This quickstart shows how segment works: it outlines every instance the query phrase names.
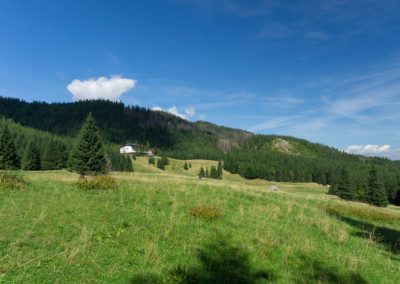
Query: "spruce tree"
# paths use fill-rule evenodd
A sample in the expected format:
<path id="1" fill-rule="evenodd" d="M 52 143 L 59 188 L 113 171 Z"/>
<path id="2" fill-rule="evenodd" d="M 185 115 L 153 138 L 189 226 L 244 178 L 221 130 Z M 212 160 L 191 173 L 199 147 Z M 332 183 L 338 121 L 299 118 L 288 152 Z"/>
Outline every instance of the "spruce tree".
<path id="1" fill-rule="evenodd" d="M 25 170 L 41 170 L 40 154 L 38 149 L 33 141 L 30 141 L 27 146 L 25 150 L 24 156 L 22 162 L 22 169 Z"/>
<path id="2" fill-rule="evenodd" d="M 9 130 L 8 126 L 3 121 L 3 125 L 0 125 L 0 169 L 11 170 L 18 169 L 20 166 L 20 160 L 17 154 L 17 153 L 13 138 L 10 131 Z"/>
<path id="3" fill-rule="evenodd" d="M 222 162 L 220 161 L 218 162 L 217 171 L 217 177 L 218 179 L 222 179 L 223 171 Z"/>
<path id="4" fill-rule="evenodd" d="M 57 170 L 62 169 L 66 167 L 66 161 L 68 157 L 67 151 L 65 145 L 61 142 L 55 139 L 51 139 L 45 149 L 42 161 L 42 169 L 47 170 Z"/>
<path id="5" fill-rule="evenodd" d="M 184 165 L 183 169 L 184 167 L 184 170 L 188 170 L 189 168 L 187 162 L 185 162 Z"/>
<path id="6" fill-rule="evenodd" d="M 378 176 L 375 166 L 374 165 L 371 169 L 369 174 L 367 190 L 366 195 L 366 202 L 373 205 L 381 207 L 383 207 L 387 206 L 388 202 L 388 198 L 385 190 L 383 186 L 380 182 Z"/>
<path id="7" fill-rule="evenodd" d="M 201 179 L 205 177 L 205 172 L 203 168 L 204 167 L 201 167 L 199 173 L 199 179 Z"/>
<path id="8" fill-rule="evenodd" d="M 122 169 L 126 172 L 133 172 L 133 168 L 132 161 L 130 156 L 123 156 L 124 164 L 124 169 Z"/>
<path id="9" fill-rule="evenodd" d="M 157 162 L 157 167 L 162 170 L 165 170 L 165 166 L 164 161 L 161 157 L 161 159 L 158 159 Z"/>
<path id="10" fill-rule="evenodd" d="M 83 125 L 79 135 L 79 137 L 71 156 L 71 169 L 78 173 L 82 176 L 89 175 L 105 174 L 107 170 L 107 162 L 104 150 L 100 136 L 93 116 L 89 113 L 84 124 Z"/>
<path id="11" fill-rule="evenodd" d="M 338 196 L 343 199 L 349 200 L 353 200 L 355 197 L 355 192 L 354 188 L 351 183 L 349 176 L 348 170 L 347 169 L 343 167 L 340 173 L 339 179 L 337 183 L 336 191 Z"/>

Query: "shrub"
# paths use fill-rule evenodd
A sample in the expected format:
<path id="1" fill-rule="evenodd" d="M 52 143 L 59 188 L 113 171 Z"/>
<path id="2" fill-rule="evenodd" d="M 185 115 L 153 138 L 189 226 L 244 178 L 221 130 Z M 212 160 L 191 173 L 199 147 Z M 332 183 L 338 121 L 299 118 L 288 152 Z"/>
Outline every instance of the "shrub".
<path id="1" fill-rule="evenodd" d="M 24 180 L 19 176 L 15 174 L 8 172 L 0 172 L 0 191 L 3 190 L 9 189 L 10 190 L 18 190 L 23 188 L 26 184 Z"/>
<path id="2" fill-rule="evenodd" d="M 79 189 L 86 190 L 98 190 L 96 191 L 114 190 L 118 188 L 118 186 L 116 180 L 112 177 L 107 175 L 100 175 L 96 176 L 83 178 L 80 178 L 76 185 Z"/>
<path id="3" fill-rule="evenodd" d="M 213 221 L 222 218 L 224 214 L 223 213 L 221 209 L 213 207 L 203 206 L 199 206 L 195 207 L 188 209 L 188 213 L 192 216 L 196 218 L 200 218 L 208 220 L 212 220 Z"/>

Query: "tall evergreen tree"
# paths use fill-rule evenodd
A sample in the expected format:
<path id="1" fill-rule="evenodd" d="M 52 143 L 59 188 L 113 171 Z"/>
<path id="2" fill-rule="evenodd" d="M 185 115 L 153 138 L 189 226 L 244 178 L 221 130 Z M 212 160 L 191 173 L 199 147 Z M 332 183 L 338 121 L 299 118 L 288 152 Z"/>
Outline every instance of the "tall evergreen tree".
<path id="1" fill-rule="evenodd" d="M 165 168 L 164 159 L 160 158 L 162 159 L 158 159 L 157 162 L 157 167 L 160 169 L 165 170 Z"/>
<path id="2" fill-rule="evenodd" d="M 199 175 L 199 179 L 201 179 L 205 177 L 205 172 L 203 167 L 201 167 L 199 173 L 198 177 Z"/>
<path id="3" fill-rule="evenodd" d="M 218 162 L 217 171 L 217 177 L 218 179 L 222 179 L 223 171 L 222 162 L 220 161 Z"/>
<path id="4" fill-rule="evenodd" d="M 353 200 L 355 197 L 355 190 L 351 183 L 348 170 L 347 169 L 343 167 L 341 170 L 339 178 L 337 182 L 336 192 L 339 197 L 348 200 Z"/>
<path id="5" fill-rule="evenodd" d="M 388 203 L 388 199 L 387 194 L 383 186 L 380 182 L 378 176 L 375 166 L 372 166 L 372 167 L 369 174 L 367 190 L 366 195 L 366 202 L 373 205 L 381 207 L 385 207 Z"/>
<path id="6" fill-rule="evenodd" d="M 25 170 L 41 170 L 40 153 L 38 149 L 33 141 L 30 141 L 27 146 L 25 150 L 24 156 L 22 162 L 22 169 Z"/>
<path id="7" fill-rule="evenodd" d="M 20 160 L 17 154 L 16 148 L 10 131 L 9 130 L 8 126 L 4 123 L 0 126 L 0 169 L 4 169 L 9 170 L 18 169 L 20 166 Z"/>
<path id="8" fill-rule="evenodd" d="M 133 168 L 132 161 L 131 157 L 129 155 L 127 156 L 123 156 L 124 162 L 124 171 L 127 172 L 133 172 Z"/>
<path id="9" fill-rule="evenodd" d="M 104 150 L 100 136 L 93 116 L 89 113 L 84 124 L 83 125 L 79 135 L 79 137 L 71 156 L 71 169 L 79 174 L 83 177 L 84 175 L 88 175 L 105 174 L 107 170 L 107 162 Z"/>
<path id="10" fill-rule="evenodd" d="M 68 155 L 65 145 L 61 142 L 55 139 L 51 139 L 47 145 L 45 149 L 42 161 L 42 169 L 47 170 L 57 170 L 65 168 Z"/>

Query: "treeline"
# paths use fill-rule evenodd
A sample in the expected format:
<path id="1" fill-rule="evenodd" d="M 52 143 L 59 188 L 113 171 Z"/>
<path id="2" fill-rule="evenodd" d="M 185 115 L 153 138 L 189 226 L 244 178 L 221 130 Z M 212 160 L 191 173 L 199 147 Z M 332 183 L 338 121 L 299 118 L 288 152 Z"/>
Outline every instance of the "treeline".
<path id="1" fill-rule="evenodd" d="M 225 150 L 229 150 L 231 146 L 247 139 L 251 134 L 247 132 L 214 125 L 209 123 L 201 122 L 192 123 L 165 112 L 151 110 L 136 106 L 126 106 L 122 103 L 102 100 L 81 101 L 72 103 L 51 103 L 37 102 L 29 103 L 16 99 L 0 97 L 0 116 L 12 119 L 20 124 L 61 136 L 76 137 L 81 126 L 87 114 L 92 113 L 103 138 L 110 143 L 119 144 L 135 141 L 140 144 L 149 144 L 161 154 L 181 159 L 221 159 Z"/>
<path id="2" fill-rule="evenodd" d="M 343 167 L 340 172 L 336 179 L 335 183 L 330 186 L 329 191 L 330 194 L 336 195 L 343 199 L 353 201 L 358 201 L 381 207 L 387 206 L 390 199 L 394 203 L 398 205 L 400 204 L 400 178 L 397 176 L 397 183 L 392 187 L 396 189 L 393 194 L 389 194 L 389 199 L 388 197 L 388 193 L 378 175 L 376 168 L 376 166 L 372 166 L 369 172 L 368 178 L 365 185 L 361 190 L 354 185 L 350 177 L 349 171 L 347 168 Z"/>
<path id="3" fill-rule="evenodd" d="M 351 155 L 323 145 L 311 143 L 304 140 L 288 137 L 276 136 L 256 135 L 248 140 L 240 146 L 236 147 L 226 154 L 224 161 L 224 168 L 232 173 L 236 173 L 246 178 L 252 179 L 257 178 L 281 182 L 312 182 L 324 185 L 337 185 L 343 166 L 348 170 L 349 179 L 355 192 L 354 200 L 364 200 L 367 193 L 367 187 L 369 174 L 372 166 L 376 169 L 378 178 L 381 182 L 388 201 L 394 203 L 400 203 L 399 194 L 400 186 L 398 182 L 400 173 L 400 168 L 399 163 L 382 158 L 369 158 L 361 156 Z M 278 149 L 274 143 L 278 139 L 284 139 L 290 147 L 283 149 Z"/>
<path id="4" fill-rule="evenodd" d="M 46 170 L 57 170 L 70 168 L 71 164 L 71 158 L 72 150 L 75 144 L 76 138 L 65 137 L 51 134 L 46 132 L 37 130 L 19 125 L 11 120 L 0 119 L 0 169 Z M 109 171 L 133 171 L 132 162 L 130 157 L 119 154 L 118 148 L 114 146 L 105 144 L 107 166 Z"/>

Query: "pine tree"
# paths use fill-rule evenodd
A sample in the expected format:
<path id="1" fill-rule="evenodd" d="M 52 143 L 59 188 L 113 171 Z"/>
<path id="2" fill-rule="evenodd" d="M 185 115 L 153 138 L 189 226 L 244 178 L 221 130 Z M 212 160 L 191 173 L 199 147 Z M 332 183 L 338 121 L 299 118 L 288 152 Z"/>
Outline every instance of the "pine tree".
<path id="1" fill-rule="evenodd" d="M 169 161 L 168 157 L 164 156 L 162 156 L 161 159 L 163 163 L 164 166 L 169 165 Z"/>
<path id="2" fill-rule="evenodd" d="M 187 162 L 185 162 L 184 165 L 183 169 L 184 167 L 184 170 L 188 170 L 189 168 Z"/>
<path id="3" fill-rule="evenodd" d="M 205 177 L 205 172 L 203 168 L 204 167 L 201 167 L 199 173 L 199 179 L 201 179 Z"/>
<path id="4" fill-rule="evenodd" d="M 20 166 L 20 160 L 17 154 L 15 145 L 10 131 L 8 127 L 4 122 L 2 126 L 0 124 L 0 169 L 11 170 L 18 169 Z"/>
<path id="5" fill-rule="evenodd" d="M 155 158 L 153 157 L 149 157 L 148 159 L 148 163 L 151 164 L 155 165 Z"/>
<path id="6" fill-rule="evenodd" d="M 71 169 L 79 174 L 83 177 L 84 175 L 88 175 L 105 174 L 107 170 L 107 162 L 104 150 L 100 136 L 93 116 L 89 114 L 80 132 L 78 140 L 72 153 L 71 160 Z"/>
<path id="7" fill-rule="evenodd" d="M 378 178 L 377 170 L 376 170 L 375 166 L 373 166 L 370 171 L 368 181 L 367 191 L 366 194 L 366 202 L 373 205 L 381 207 L 383 207 L 387 206 L 388 202 L 388 198 L 385 190 Z"/>
<path id="8" fill-rule="evenodd" d="M 22 169 L 25 170 L 41 170 L 40 154 L 38 149 L 33 141 L 30 141 L 25 150 L 24 156 L 22 162 Z"/>
<path id="9" fill-rule="evenodd" d="M 165 166 L 164 161 L 161 157 L 161 159 L 158 159 L 157 162 L 157 167 L 162 170 L 165 170 Z"/>
<path id="10" fill-rule="evenodd" d="M 217 177 L 218 179 L 222 179 L 223 171 L 222 162 L 220 161 L 218 162 L 217 171 Z"/>
<path id="11" fill-rule="evenodd" d="M 133 167 L 131 158 L 128 154 L 128 156 L 124 156 L 122 157 L 124 162 L 124 167 L 123 171 L 128 172 L 133 172 Z"/>
<path id="12" fill-rule="evenodd" d="M 51 139 L 53 140 L 50 140 L 46 148 L 45 149 L 42 161 L 42 169 L 47 170 L 57 170 L 62 169 L 66 167 L 66 161 L 68 157 L 67 151 L 65 145 L 61 142 L 55 139 Z"/>
<path id="13" fill-rule="evenodd" d="M 339 180 L 338 179 L 337 184 L 336 191 L 338 196 L 343 199 L 349 200 L 353 200 L 355 197 L 355 192 L 354 188 L 351 183 L 348 171 L 347 169 L 343 167 L 340 173 Z"/>
<path id="14" fill-rule="evenodd" d="M 210 173 L 209 177 L 213 179 L 217 179 L 218 173 L 217 174 L 217 169 L 213 164 L 210 169 Z"/>
<path id="15" fill-rule="evenodd" d="M 189 168 L 192 168 L 192 166 L 190 162 L 189 163 Z"/>

